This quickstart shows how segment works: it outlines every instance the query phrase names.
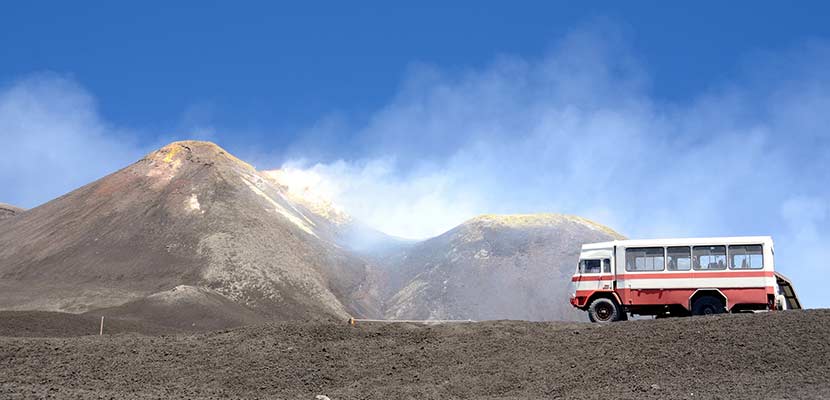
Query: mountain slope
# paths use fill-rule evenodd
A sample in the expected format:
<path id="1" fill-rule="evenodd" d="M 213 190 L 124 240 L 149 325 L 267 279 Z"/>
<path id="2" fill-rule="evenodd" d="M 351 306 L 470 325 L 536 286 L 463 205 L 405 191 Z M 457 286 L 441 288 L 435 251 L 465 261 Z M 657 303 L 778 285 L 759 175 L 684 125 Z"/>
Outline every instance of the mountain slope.
<path id="1" fill-rule="evenodd" d="M 16 310 L 29 309 L 76 312 L 116 307 L 185 285 L 202 288 L 271 319 L 304 319 L 330 316 L 371 315 L 378 313 L 372 296 L 370 272 L 364 261 L 342 250 L 332 239 L 332 228 L 301 205 L 291 202 L 279 185 L 212 143 L 191 141 L 171 143 L 130 166 L 10 220 L 0 226 L 0 308 Z"/>
<path id="2" fill-rule="evenodd" d="M 133 321 L 154 326 L 161 326 L 183 331 L 201 331 L 214 330 L 230 327 L 259 324 L 268 320 L 265 316 L 210 289 L 184 285 L 180 285 L 170 290 L 153 294 L 144 298 L 115 307 L 90 311 L 88 315 L 113 317 L 123 321 Z"/>
<path id="3" fill-rule="evenodd" d="M 619 234 L 608 228 L 582 218 L 553 214 L 486 216 L 472 219 L 440 236 L 417 244 L 392 262 L 391 273 L 387 287 L 385 317 L 395 319 L 472 319 L 476 320 L 497 319 L 557 320 L 581 319 L 582 315 L 572 310 L 568 302 L 568 285 L 578 259 L 581 244 L 622 238 Z"/>

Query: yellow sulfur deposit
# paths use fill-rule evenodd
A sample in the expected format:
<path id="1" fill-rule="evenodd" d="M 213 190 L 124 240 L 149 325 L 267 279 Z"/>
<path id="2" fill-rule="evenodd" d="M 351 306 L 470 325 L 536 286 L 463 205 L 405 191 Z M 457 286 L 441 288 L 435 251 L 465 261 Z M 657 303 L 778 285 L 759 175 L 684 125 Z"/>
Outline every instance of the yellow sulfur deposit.
<path id="1" fill-rule="evenodd" d="M 180 146 L 167 146 L 169 150 L 166 156 L 163 160 L 163 161 L 168 163 L 172 162 L 176 154 L 180 151 L 182 147 Z"/>

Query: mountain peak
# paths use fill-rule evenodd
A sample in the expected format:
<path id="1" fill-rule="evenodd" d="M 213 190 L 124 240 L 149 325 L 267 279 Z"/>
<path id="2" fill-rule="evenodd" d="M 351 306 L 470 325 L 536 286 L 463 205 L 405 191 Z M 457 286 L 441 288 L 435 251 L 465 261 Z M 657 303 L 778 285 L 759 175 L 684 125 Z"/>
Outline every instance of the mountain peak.
<path id="1" fill-rule="evenodd" d="M 167 144 L 151 154 L 162 155 L 168 157 L 167 162 L 171 161 L 180 153 L 186 154 L 195 152 L 206 155 L 210 154 L 219 155 L 227 153 L 224 149 L 212 142 L 191 140 L 186 140 L 182 141 L 177 141 Z"/>
<path id="2" fill-rule="evenodd" d="M 173 142 L 145 156 L 142 161 L 148 161 L 156 165 L 161 166 L 168 165 L 174 168 L 181 166 L 184 161 L 196 162 L 208 165 L 212 165 L 218 162 L 227 162 L 251 171 L 255 170 L 252 166 L 237 158 L 215 143 L 207 141 L 186 140 Z"/>

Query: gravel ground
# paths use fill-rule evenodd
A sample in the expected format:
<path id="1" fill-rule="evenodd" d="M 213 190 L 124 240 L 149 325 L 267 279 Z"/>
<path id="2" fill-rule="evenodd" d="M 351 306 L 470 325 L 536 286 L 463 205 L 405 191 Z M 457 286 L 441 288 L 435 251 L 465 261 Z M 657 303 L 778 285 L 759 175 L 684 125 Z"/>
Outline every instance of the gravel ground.
<path id="1" fill-rule="evenodd" d="M 830 309 L 759 314 L 632 321 L 602 326 L 580 323 L 540 323 L 509 321 L 424 326 L 405 324 L 360 324 L 353 326 L 337 322 L 281 323 L 194 335 L 147 336 L 131 333 L 100 336 L 57 337 L 0 337 L 0 398 L 187 399 L 220 398 L 311 399 L 320 394 L 336 399 L 559 398 L 600 399 L 612 398 L 651 399 L 814 399 L 830 397 Z M 0 316 L 8 336 L 10 319 Z"/>

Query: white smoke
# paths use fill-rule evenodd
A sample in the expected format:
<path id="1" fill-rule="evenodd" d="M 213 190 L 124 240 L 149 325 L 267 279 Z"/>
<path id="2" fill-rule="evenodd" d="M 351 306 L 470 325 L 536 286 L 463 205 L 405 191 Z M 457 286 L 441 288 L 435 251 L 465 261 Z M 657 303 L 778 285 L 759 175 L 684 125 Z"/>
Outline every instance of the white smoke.
<path id="1" fill-rule="evenodd" d="M 434 236 L 479 213 L 560 212 L 581 215 L 606 224 L 631 237 L 774 235 L 778 268 L 794 277 L 808 306 L 830 306 L 818 283 L 830 277 L 821 244 L 830 240 L 827 207 L 830 189 L 830 47 L 814 43 L 779 54 L 755 56 L 742 77 L 703 89 L 698 97 L 683 103 L 664 102 L 651 95 L 648 76 L 629 50 L 614 36 L 602 32 L 572 34 L 545 58 L 534 60 L 505 56 L 483 69 L 448 75 L 427 67 L 416 71 L 390 103 L 375 114 L 365 126 L 351 127 L 339 124 L 340 135 L 353 138 L 349 147 L 362 149 L 359 155 L 333 162 L 310 163 L 301 150 L 285 165 L 308 169 L 323 177 L 335 199 L 359 220 L 388 233 L 411 238 Z M 312 143 L 318 133 L 311 129 L 304 144 Z M 319 137 L 331 136 L 331 125 Z"/>

